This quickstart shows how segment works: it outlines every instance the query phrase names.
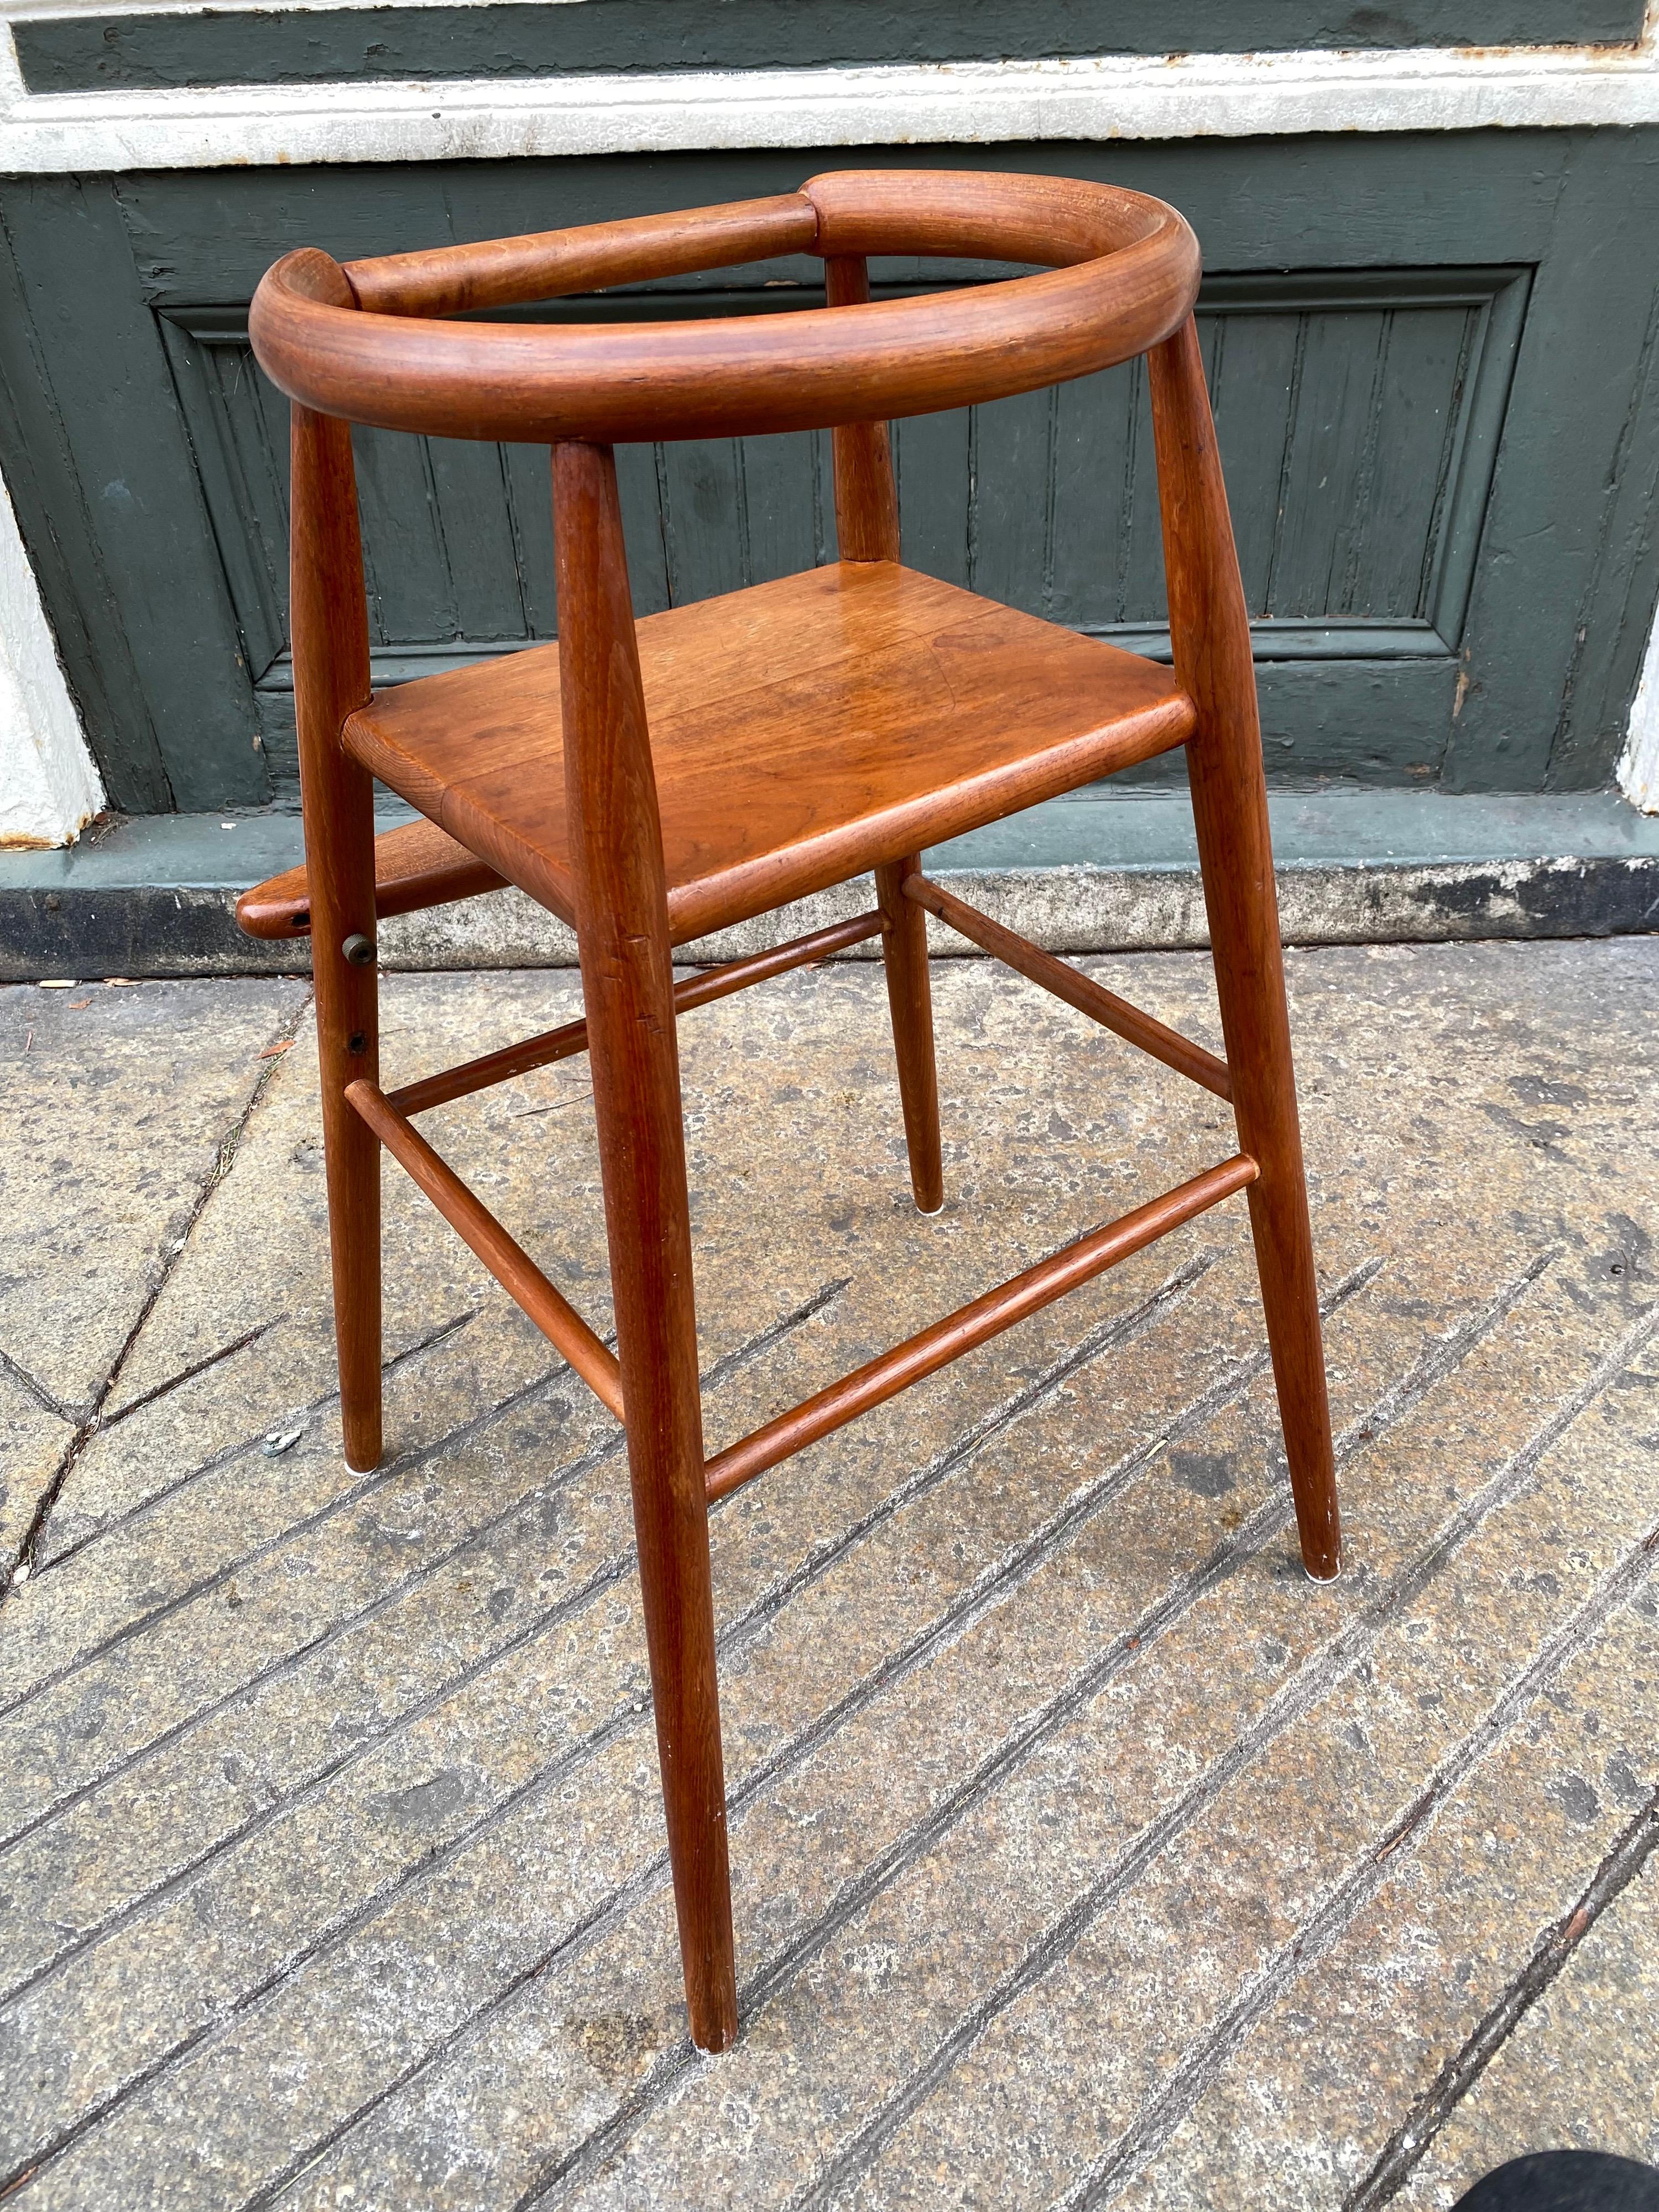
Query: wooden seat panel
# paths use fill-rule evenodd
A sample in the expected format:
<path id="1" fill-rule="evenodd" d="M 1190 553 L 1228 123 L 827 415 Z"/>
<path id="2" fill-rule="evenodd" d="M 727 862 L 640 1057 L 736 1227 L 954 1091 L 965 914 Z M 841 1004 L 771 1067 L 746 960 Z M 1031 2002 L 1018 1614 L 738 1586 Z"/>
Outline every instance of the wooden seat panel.
<path id="1" fill-rule="evenodd" d="M 1170 670 L 890 562 L 831 565 L 641 620 L 638 640 L 663 835 L 672 940 L 678 943 L 769 909 L 1170 749 L 1189 735 L 1194 711 Z M 347 747 L 379 777 L 491 867 L 568 920 L 574 911 L 565 817 L 557 647 L 547 646 L 380 693 L 345 726 Z"/>

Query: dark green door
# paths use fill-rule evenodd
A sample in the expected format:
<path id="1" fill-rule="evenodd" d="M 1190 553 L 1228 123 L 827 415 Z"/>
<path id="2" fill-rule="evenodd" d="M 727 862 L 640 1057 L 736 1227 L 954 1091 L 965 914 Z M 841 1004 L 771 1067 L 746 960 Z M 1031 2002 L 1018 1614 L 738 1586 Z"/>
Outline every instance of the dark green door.
<path id="1" fill-rule="evenodd" d="M 1594 787 L 1608 781 L 1659 582 L 1659 548 L 1647 526 L 1659 455 L 1654 301 L 1659 273 L 1659 133 L 1606 131 L 872 152 L 870 161 L 1018 167 L 1109 178 L 1171 198 L 1193 220 L 1206 254 L 1201 325 L 1257 646 L 1270 773 L 1277 778 L 1511 790 Z M 134 811 L 292 802 L 294 769 L 285 622 L 284 407 L 251 361 L 246 304 L 269 261 L 301 242 L 349 256 L 777 191 L 855 155 L 727 155 L 15 180 L 0 186 L 0 356 L 4 468 L 112 801 Z M 1164 608 L 1149 428 L 1142 376 L 1135 368 L 896 431 L 905 557 L 915 565 L 1096 634 L 1158 652 Z M 387 681 L 554 633 L 545 453 L 368 434 L 359 451 L 376 668 Z M 641 613 L 834 557 L 824 440 L 800 437 L 632 448 L 620 456 L 637 604 Z M 811 304 L 815 264 L 782 262 L 659 293 L 560 305 L 561 315 L 769 311 Z M 894 290 L 982 274 L 936 265 L 878 268 Z"/>

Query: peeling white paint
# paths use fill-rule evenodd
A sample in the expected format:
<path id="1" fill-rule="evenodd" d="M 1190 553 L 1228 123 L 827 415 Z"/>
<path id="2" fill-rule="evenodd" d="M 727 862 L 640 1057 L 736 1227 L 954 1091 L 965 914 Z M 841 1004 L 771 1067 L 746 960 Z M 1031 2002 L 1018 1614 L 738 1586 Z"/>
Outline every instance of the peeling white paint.
<path id="1" fill-rule="evenodd" d="M 0 482 L 0 847 L 55 847 L 70 843 L 104 804 L 103 788 L 85 742 L 8 494 Z"/>
<path id="2" fill-rule="evenodd" d="M 25 91 L 8 24 L 0 59 L 0 169 L 17 173 L 303 163 L 571 156 L 633 152 L 1077 139 L 1097 141 L 1344 132 L 1631 125 L 1659 122 L 1659 62 L 1654 9 L 1637 46 L 1534 49 L 1413 49 L 1137 57 L 477 81 L 355 82 L 42 94 Z"/>
<path id="3" fill-rule="evenodd" d="M 1632 707 L 1628 740 L 1618 772 L 1619 787 L 1633 805 L 1647 813 L 1659 814 L 1659 613 L 1656 610 L 1653 629 L 1650 635 L 1642 673 Z"/>

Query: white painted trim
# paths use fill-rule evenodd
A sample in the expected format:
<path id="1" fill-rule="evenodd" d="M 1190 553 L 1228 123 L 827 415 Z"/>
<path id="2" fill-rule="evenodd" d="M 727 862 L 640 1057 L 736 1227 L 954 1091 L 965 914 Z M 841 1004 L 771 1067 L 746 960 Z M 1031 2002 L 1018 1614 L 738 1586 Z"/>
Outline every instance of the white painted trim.
<path id="1" fill-rule="evenodd" d="M 1644 812 L 1659 815 L 1659 613 L 1657 610 L 1646 650 L 1643 671 L 1632 706 L 1627 744 L 1618 769 L 1619 787 L 1631 803 Z"/>
<path id="2" fill-rule="evenodd" d="M 0 847 L 57 847 L 70 843 L 106 802 L 101 783 L 85 742 L 5 485 L 0 481 Z"/>
<path id="3" fill-rule="evenodd" d="M 33 95 L 24 90 L 5 9 L 0 12 L 0 172 L 40 173 L 347 161 L 379 162 L 864 144 L 1178 138 L 1317 133 L 1659 124 L 1659 7 L 1650 3 L 1644 39 L 1634 47 L 1271 52 L 484 81 L 360 82 Z"/>

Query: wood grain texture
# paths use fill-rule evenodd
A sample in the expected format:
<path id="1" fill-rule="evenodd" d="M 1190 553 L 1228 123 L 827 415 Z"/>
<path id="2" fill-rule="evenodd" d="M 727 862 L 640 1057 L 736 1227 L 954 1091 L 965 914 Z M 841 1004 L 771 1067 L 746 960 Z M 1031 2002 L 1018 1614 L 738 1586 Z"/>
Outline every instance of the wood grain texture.
<path id="1" fill-rule="evenodd" d="M 920 863 L 906 875 L 902 889 L 908 901 L 935 915 L 980 947 L 1085 1015 L 1229 1103 L 1234 1091 L 1226 1063 L 1073 969 L 961 901 L 920 873 Z"/>
<path id="2" fill-rule="evenodd" d="M 380 919 L 471 897 L 501 887 L 505 879 L 433 823 L 423 819 L 380 834 L 374 842 L 375 915 Z M 301 864 L 249 889 L 236 901 L 237 924 L 246 933 L 258 939 L 283 939 L 307 933 L 313 926 L 309 868 Z"/>
<path id="3" fill-rule="evenodd" d="M 1111 1224 L 1094 1231 L 841 1380 L 716 1455 L 707 1467 L 708 1495 L 715 1500 L 1027 1317 L 1236 1192 L 1252 1186 L 1258 1172 L 1255 1161 L 1239 1154 Z"/>
<path id="4" fill-rule="evenodd" d="M 427 295 L 409 276 L 387 280 L 398 313 L 354 313 L 333 296 L 337 264 L 309 247 L 286 255 L 263 278 L 250 310 L 249 332 L 262 368 L 292 398 L 357 422 L 463 439 L 625 441 L 799 430 L 939 410 L 1083 375 L 1139 353 L 1178 325 L 1197 295 L 1198 245 L 1181 216 L 1159 200 L 1081 180 L 937 171 L 843 173 L 812 179 L 799 197 L 811 208 L 821 254 L 927 253 L 1039 263 L 1045 274 L 955 291 L 821 312 L 676 322 L 647 329 L 598 323 L 544 327 L 447 321 L 420 312 Z M 496 301 L 536 297 L 551 280 L 534 240 L 445 250 L 427 291 L 442 305 L 476 284 Z M 635 221 L 636 234 L 658 222 L 694 230 L 708 216 L 739 220 L 730 209 Z M 365 301 L 377 297 L 378 264 L 352 263 L 352 280 Z M 522 253 L 516 278 L 498 276 L 492 255 Z M 641 278 L 659 272 L 643 258 L 617 262 Z"/>
<path id="5" fill-rule="evenodd" d="M 1184 740 L 1192 711 L 1171 671 L 886 562 L 844 563 L 644 619 L 637 632 L 662 829 L 672 940 L 682 943 L 1152 757 Z M 561 765 L 559 650 L 538 648 L 385 692 L 350 721 L 347 743 L 375 775 L 567 921 L 574 913 Z"/>
<path id="6" fill-rule="evenodd" d="M 901 560 L 899 512 L 887 423 L 881 421 L 842 424 L 832 431 L 837 535 L 840 558 L 845 562 Z M 839 255 L 825 258 L 826 306 L 831 308 L 866 305 L 870 299 L 867 259 L 861 256 Z"/>
<path id="7" fill-rule="evenodd" d="M 720 2051 L 736 2038 L 737 2007 L 689 1212 L 662 844 L 612 456 L 605 448 L 565 443 L 553 452 L 554 506 L 570 853 L 624 1400 L 633 1504 L 665 1804 L 691 2034 L 702 2048 Z"/>
<path id="8" fill-rule="evenodd" d="M 488 307 L 599 289 L 647 278 L 684 274 L 814 248 L 817 233 L 817 213 L 805 194 L 794 194 L 354 262 L 344 270 L 361 307 L 382 313 L 447 316 Z"/>
<path id="9" fill-rule="evenodd" d="M 1190 321 L 1149 357 L 1176 671 L 1197 708 L 1198 724 L 1188 744 L 1188 769 L 1223 1030 L 1241 1146 L 1261 1166 L 1249 1198 L 1251 1222 L 1304 1564 L 1316 1579 L 1340 1572 L 1341 1542 L 1317 1293 L 1295 1089 L 1249 628 L 1196 332 Z"/>
<path id="10" fill-rule="evenodd" d="M 610 1410 L 620 1419 L 624 1408 L 618 1360 L 536 1264 L 375 1083 L 362 1078 L 345 1086 L 348 1103 L 487 1268 Z"/>
<path id="11" fill-rule="evenodd" d="M 313 896 L 313 964 L 344 1450 L 349 1465 L 365 1472 L 379 1464 L 381 1450 L 380 1146 L 344 1097 L 349 1083 L 379 1080 L 377 969 L 349 963 L 341 950 L 349 935 L 374 936 L 375 922 L 372 781 L 340 742 L 345 718 L 369 695 L 368 652 L 350 438 L 346 425 L 295 407 L 292 431 L 292 605 L 296 708 L 307 865 Z"/>

